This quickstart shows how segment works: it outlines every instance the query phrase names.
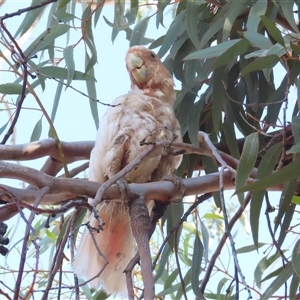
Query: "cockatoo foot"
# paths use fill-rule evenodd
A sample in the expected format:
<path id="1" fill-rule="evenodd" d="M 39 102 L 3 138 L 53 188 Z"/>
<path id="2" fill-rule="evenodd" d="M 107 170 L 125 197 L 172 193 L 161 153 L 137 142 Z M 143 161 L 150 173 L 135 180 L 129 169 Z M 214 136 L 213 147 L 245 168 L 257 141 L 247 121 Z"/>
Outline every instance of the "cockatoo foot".
<path id="1" fill-rule="evenodd" d="M 185 187 L 184 183 L 182 178 L 177 176 L 173 174 L 169 174 L 171 175 L 166 175 L 161 179 L 164 181 L 171 181 L 175 186 L 182 194 L 182 197 L 184 197 L 186 188 Z"/>

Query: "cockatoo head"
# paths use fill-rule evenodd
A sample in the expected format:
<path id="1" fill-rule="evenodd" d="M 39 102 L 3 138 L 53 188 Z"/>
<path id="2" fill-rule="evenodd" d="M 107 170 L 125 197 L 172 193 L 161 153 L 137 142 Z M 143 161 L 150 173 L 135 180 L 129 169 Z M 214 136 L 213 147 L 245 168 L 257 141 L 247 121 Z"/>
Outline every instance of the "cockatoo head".
<path id="1" fill-rule="evenodd" d="M 157 96 L 169 102 L 173 103 L 174 99 L 174 82 L 172 77 L 168 70 L 165 68 L 160 59 L 154 52 L 144 47 L 140 46 L 132 46 L 128 51 L 126 57 L 126 66 L 129 73 L 132 84 L 132 86 L 135 85 L 146 93 L 152 96 Z M 158 96 L 159 91 L 163 97 Z"/>

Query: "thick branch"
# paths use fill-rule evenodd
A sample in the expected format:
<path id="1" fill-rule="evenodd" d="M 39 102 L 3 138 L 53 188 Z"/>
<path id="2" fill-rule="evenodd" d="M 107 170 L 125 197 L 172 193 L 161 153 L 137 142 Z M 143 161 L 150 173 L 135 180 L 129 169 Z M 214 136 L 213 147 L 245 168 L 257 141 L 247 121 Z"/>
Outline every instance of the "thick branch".
<path id="1" fill-rule="evenodd" d="M 57 146 L 57 143 L 55 139 L 46 139 L 40 141 L 29 143 L 17 145 L 0 145 L 0 160 L 12 160 L 16 161 L 31 160 L 39 158 L 46 156 L 50 156 L 54 160 L 60 161 L 60 157 Z M 89 159 L 91 150 L 94 146 L 94 141 L 82 141 L 80 142 L 61 142 L 62 149 L 66 158 L 66 162 L 70 163 L 70 162 L 79 160 L 84 159 Z"/>

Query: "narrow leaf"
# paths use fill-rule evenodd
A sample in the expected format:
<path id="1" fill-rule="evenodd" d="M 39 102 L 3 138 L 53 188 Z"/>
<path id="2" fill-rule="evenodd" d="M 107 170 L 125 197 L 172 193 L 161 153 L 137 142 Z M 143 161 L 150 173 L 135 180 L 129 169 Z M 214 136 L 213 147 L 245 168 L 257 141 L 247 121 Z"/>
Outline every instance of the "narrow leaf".
<path id="1" fill-rule="evenodd" d="M 250 31 L 246 31 L 244 34 L 244 37 L 253 45 L 258 48 L 263 49 L 268 49 L 273 46 L 273 45 L 269 39 L 263 35 L 259 33 Z"/>
<path id="2" fill-rule="evenodd" d="M 250 72 L 255 71 L 262 70 L 268 68 L 273 68 L 279 61 L 280 60 L 278 56 L 274 54 L 268 56 L 256 59 L 255 61 L 247 65 L 242 71 L 240 76 L 242 77 L 243 76 Z"/>
<path id="3" fill-rule="evenodd" d="M 295 245 L 293 249 L 292 256 L 292 262 L 293 268 L 295 272 L 298 276 L 300 279 L 300 240 L 299 238 Z"/>
<path id="4" fill-rule="evenodd" d="M 266 290 L 260 298 L 260 300 L 269 300 L 274 293 L 292 276 L 293 272 L 293 270 L 292 263 L 288 263 L 283 270 L 276 278 L 272 283 Z"/>
<path id="5" fill-rule="evenodd" d="M 0 135 L 3 133 L 7 126 L 10 122 L 10 120 L 9 120 L 1 127 L 0 128 Z"/>
<path id="6" fill-rule="evenodd" d="M 256 161 L 259 147 L 259 144 L 258 133 L 253 133 L 246 137 L 246 138 L 241 156 L 240 161 L 237 168 L 236 179 L 235 177 L 236 183 L 236 190 L 237 190 L 241 187 L 245 186 Z M 241 204 L 242 205 L 243 205 L 244 199 L 242 194 L 238 194 L 239 200 Z"/>
<path id="7" fill-rule="evenodd" d="M 273 21 L 272 21 L 267 17 L 263 15 L 261 16 L 260 16 L 269 34 L 279 43 L 283 46 L 285 46 L 284 40 L 279 29 L 278 29 Z"/>
<path id="8" fill-rule="evenodd" d="M 27 12 L 22 22 L 16 32 L 14 36 L 16 38 L 20 33 L 20 36 L 24 35 L 34 23 L 35 22 L 36 22 L 39 17 L 44 9 L 44 7 L 41 7 Z M 35 1 L 33 0 L 32 2 L 33 6 L 35 3 L 34 3 Z"/>
<path id="9" fill-rule="evenodd" d="M 38 52 L 43 49 L 48 49 L 50 44 L 54 42 L 57 38 L 58 37 L 66 33 L 70 28 L 71 27 L 65 24 L 58 24 L 49 30 L 49 29 L 48 29 L 35 39 L 24 52 L 25 57 L 26 56 L 32 56 L 34 55 Z"/>
<path id="10" fill-rule="evenodd" d="M 247 253 L 258 249 L 258 248 L 262 248 L 260 247 L 267 245 L 266 243 L 258 243 L 257 247 L 256 245 L 253 245 L 245 246 L 236 250 L 236 253 L 239 254 Z"/>
<path id="11" fill-rule="evenodd" d="M 191 105 L 189 111 L 189 116 L 187 119 L 188 130 L 189 138 L 192 143 L 192 144 L 198 146 L 199 144 L 199 140 L 198 142 L 197 135 L 199 130 L 199 126 L 200 118 L 205 102 L 200 100 L 195 104 Z"/>
<path id="12" fill-rule="evenodd" d="M 260 190 L 258 191 L 254 191 L 252 196 L 252 200 L 250 204 L 250 222 L 253 240 L 255 245 L 258 247 L 258 242 L 259 228 L 260 222 L 259 222 L 261 211 L 261 209 L 265 193 L 265 190 Z M 270 148 L 265 154 L 262 159 L 257 172 L 257 178 L 259 179 L 271 174 L 273 171 L 275 166 L 278 161 L 279 156 L 281 153 L 282 145 L 279 143 Z"/>
<path id="13" fill-rule="evenodd" d="M 40 139 L 41 134 L 42 130 L 42 118 L 40 118 L 36 124 L 31 135 L 30 142 L 36 141 Z"/>
<path id="14" fill-rule="evenodd" d="M 231 47 L 240 41 L 242 39 L 233 39 L 235 40 L 230 40 L 217 45 L 212 47 L 206 48 L 205 49 L 194 52 L 185 57 L 184 60 L 199 59 L 205 59 L 213 57 L 217 57 L 221 55 Z"/>
<path id="15" fill-rule="evenodd" d="M 186 29 L 185 16 L 185 11 L 181 11 L 176 17 L 171 24 L 166 34 L 161 47 L 158 53 L 158 57 L 163 57 L 169 50 L 170 48 L 177 39 L 183 34 Z"/>
<path id="16" fill-rule="evenodd" d="M 187 1 L 186 6 L 186 25 L 188 34 L 196 49 L 200 49 L 200 43 L 197 30 L 199 22 L 198 17 L 198 10 L 199 6 L 195 3 L 190 1 Z"/>
<path id="17" fill-rule="evenodd" d="M 233 61 L 238 59 L 239 55 L 244 54 L 248 49 L 250 45 L 249 41 L 245 39 L 243 39 L 241 40 L 232 46 L 217 58 L 212 65 L 213 69 L 214 68 L 221 66 L 225 64 L 231 63 Z"/>
<path id="18" fill-rule="evenodd" d="M 261 22 L 261 20 L 260 16 L 265 15 L 265 13 L 267 9 L 268 1 L 266 0 L 257 0 L 251 8 L 249 13 L 246 28 L 247 28 L 247 32 L 252 31 L 253 33 L 257 31 L 259 23 Z"/>
<path id="19" fill-rule="evenodd" d="M 234 25 L 236 20 L 245 9 L 247 6 L 247 2 L 245 1 L 231 1 L 227 4 L 231 6 L 230 7 L 227 12 L 223 27 L 223 30 L 222 41 L 227 41 L 230 35 L 231 30 Z"/>
<path id="20" fill-rule="evenodd" d="M 51 119 L 54 124 L 54 120 L 57 112 L 58 106 L 62 91 L 63 85 L 63 81 L 62 81 L 58 82 L 58 83 L 54 99 L 53 104 L 51 115 Z"/>
<path id="21" fill-rule="evenodd" d="M 257 181 L 239 189 L 236 191 L 237 193 L 247 191 L 253 191 L 261 189 L 266 189 L 269 187 L 278 185 L 292 180 L 293 179 L 298 178 L 299 174 L 300 164 L 300 156 L 298 156 L 292 163 L 278 171 Z"/>
<path id="22" fill-rule="evenodd" d="M 66 6 L 71 0 L 59 0 L 58 9 L 60 9 Z"/>
<path id="23" fill-rule="evenodd" d="M 13 83 L 7 83 L 5 84 L 0 84 L 0 93 L 3 94 L 21 94 L 22 90 L 22 86 L 21 84 Z"/>
<path id="24" fill-rule="evenodd" d="M 280 1 L 280 5 L 285 19 L 293 29 L 296 33 L 299 33 L 299 30 L 296 24 L 294 16 L 294 9 L 295 1 L 290 0 L 286 0 L 284 1 Z M 299 2 L 297 5 L 299 6 Z"/>
<path id="25" fill-rule="evenodd" d="M 130 47 L 136 45 L 141 45 L 143 40 L 145 36 L 146 31 L 148 26 L 150 17 L 149 17 L 142 19 L 133 29 L 130 41 Z"/>
<path id="26" fill-rule="evenodd" d="M 54 78 L 61 79 L 63 80 L 68 78 L 68 73 L 67 69 L 59 67 L 55 67 L 49 66 L 48 67 L 44 67 L 39 69 L 38 72 L 40 74 L 50 78 Z M 75 71 L 74 74 L 73 80 L 95 81 L 96 81 L 94 77 L 90 75 L 79 71 Z"/>
<path id="27" fill-rule="evenodd" d="M 195 234 L 195 240 L 193 252 L 192 261 L 192 268 L 191 266 L 192 272 L 192 283 L 191 281 L 193 291 L 197 298 L 204 299 L 204 298 L 200 291 L 199 286 L 199 277 L 201 270 L 201 264 L 203 253 L 203 246 L 198 235 L 199 234 Z"/>
<path id="28" fill-rule="evenodd" d="M 91 112 L 95 125 L 96 128 L 98 128 L 99 124 L 99 119 L 97 102 L 95 100 L 97 99 L 97 95 L 96 86 L 94 81 L 86 81 L 86 85 L 89 97 L 91 98 L 89 101 Z M 94 68 L 91 68 L 87 73 L 86 75 L 88 75 L 92 77 L 95 77 L 94 70 Z M 86 65 L 88 61 L 89 63 L 89 58 L 87 54 L 86 56 Z"/>
<path id="29" fill-rule="evenodd" d="M 154 281 L 156 282 L 161 276 L 162 275 L 171 252 L 170 248 L 168 244 L 166 244 L 163 251 L 160 259 L 159 266 L 154 277 Z"/>
<path id="30" fill-rule="evenodd" d="M 75 71 L 75 64 L 73 54 L 73 47 L 71 46 L 69 46 L 64 49 L 63 53 L 65 60 L 68 72 L 67 79 L 67 85 L 70 85 L 74 77 Z"/>
<path id="31" fill-rule="evenodd" d="M 59 10 L 57 11 L 52 15 L 60 21 L 65 23 L 70 22 L 70 21 L 75 19 L 75 16 L 66 12 L 62 10 Z"/>

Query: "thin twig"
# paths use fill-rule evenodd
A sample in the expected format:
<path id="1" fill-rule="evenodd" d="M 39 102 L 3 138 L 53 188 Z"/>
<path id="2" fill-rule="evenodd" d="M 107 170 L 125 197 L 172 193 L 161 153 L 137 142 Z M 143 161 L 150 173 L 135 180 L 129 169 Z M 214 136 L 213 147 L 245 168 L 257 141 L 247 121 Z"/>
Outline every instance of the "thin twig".
<path id="1" fill-rule="evenodd" d="M 24 299 L 27 299 L 33 292 L 33 288 L 36 281 L 36 276 L 38 271 L 39 253 L 39 247 L 35 240 L 39 239 L 35 230 L 31 225 L 35 217 L 35 213 L 31 211 L 28 221 L 26 218 L 20 206 L 19 207 L 18 199 L 15 199 L 19 212 L 22 218 L 26 222 L 26 227 L 22 249 L 22 252 L 17 279 L 14 291 L 14 300 L 18 300 L 21 284 L 26 257 L 27 252 L 28 248 L 28 242 L 31 230 L 34 237 L 32 242 L 35 247 L 36 251 L 36 261 L 35 272 L 33 273 L 33 277 L 32 282 L 30 287 L 25 295 Z M 48 192 L 49 188 L 45 187 L 39 190 L 39 194 L 34 203 L 34 206 L 38 206 L 42 199 L 44 195 Z"/>
<path id="2" fill-rule="evenodd" d="M 225 231 L 215 251 L 210 260 L 204 277 L 201 283 L 200 287 L 200 291 L 203 295 L 207 284 L 209 281 L 212 272 L 215 265 L 216 261 L 220 254 L 222 249 L 224 246 L 228 236 L 226 231 Z M 245 196 L 244 207 L 240 206 L 236 213 L 234 215 L 231 219 L 228 224 L 228 230 L 231 230 L 236 222 L 237 222 L 242 214 L 249 203 L 251 199 L 251 193 L 248 193 L 246 197 Z"/>
<path id="3" fill-rule="evenodd" d="M 75 210 L 71 217 L 69 222 L 71 223 L 70 232 L 72 232 L 73 233 L 71 237 L 69 237 L 70 249 L 71 259 L 72 263 L 74 261 L 75 253 L 75 241 L 74 234 L 75 228 L 74 230 L 76 220 L 82 210 L 82 208 L 78 208 L 80 209 Z M 75 294 L 75 300 L 79 300 L 80 299 L 79 290 L 79 283 L 77 275 L 74 272 L 73 276 L 74 276 Z"/>
<path id="4" fill-rule="evenodd" d="M 172 234 L 182 226 L 183 222 L 185 222 L 194 209 L 200 204 L 212 197 L 212 195 L 211 193 L 207 193 L 200 196 L 197 199 L 188 209 L 184 214 L 179 221 L 169 232 L 165 238 L 158 251 L 154 260 L 153 261 L 152 265 L 153 271 L 164 248 Z"/>
<path id="5" fill-rule="evenodd" d="M 47 284 L 42 297 L 41 300 L 47 300 L 48 298 L 49 293 L 51 286 L 52 288 L 54 278 L 57 272 L 61 269 L 64 256 L 63 252 L 66 244 L 68 240 L 68 236 L 70 231 L 71 224 L 72 223 L 68 222 L 65 233 L 62 239 L 58 245 L 56 253 L 55 253 L 51 269 L 51 271 L 49 272 Z"/>
<path id="6" fill-rule="evenodd" d="M 228 239 L 229 239 L 232 251 L 233 261 L 234 259 L 234 265 L 237 270 L 237 274 L 238 273 L 245 288 L 248 292 L 248 298 L 246 299 L 252 299 L 251 291 L 248 287 L 248 285 L 245 280 L 245 276 L 244 276 L 239 264 L 235 247 L 235 243 L 233 238 L 231 234 L 229 225 L 228 218 L 226 210 L 226 206 L 224 197 L 223 178 L 224 167 L 222 167 L 220 171 L 220 195 L 222 208 L 224 219 L 225 228 L 225 232 L 227 232 Z M 238 282 L 238 278 L 236 278 L 236 282 Z"/>

